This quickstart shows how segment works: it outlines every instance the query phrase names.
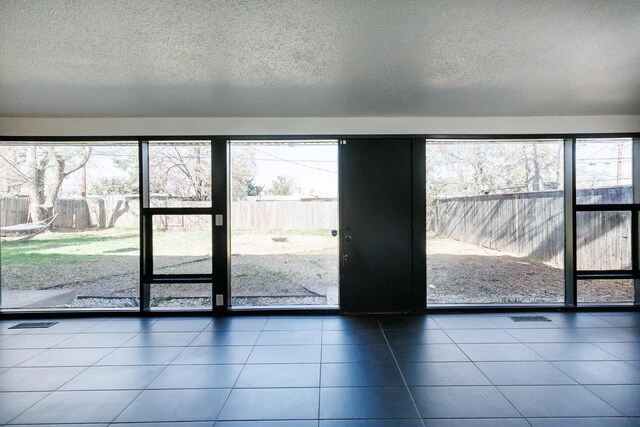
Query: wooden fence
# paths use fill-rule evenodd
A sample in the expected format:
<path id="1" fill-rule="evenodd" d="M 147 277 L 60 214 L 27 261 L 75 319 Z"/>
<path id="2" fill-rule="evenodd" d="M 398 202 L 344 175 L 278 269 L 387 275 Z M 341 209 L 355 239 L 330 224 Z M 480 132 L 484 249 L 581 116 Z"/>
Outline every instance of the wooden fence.
<path id="1" fill-rule="evenodd" d="M 5 226 L 26 223 L 28 219 L 29 199 L 28 197 L 10 197 L 0 196 L 0 227 Z"/>
<path id="2" fill-rule="evenodd" d="M 241 230 L 305 230 L 338 228 L 338 206 L 337 201 L 311 201 L 307 202 L 289 201 L 236 201 L 231 203 L 230 224 L 232 229 Z"/>
<path id="3" fill-rule="evenodd" d="M 231 204 L 230 223 L 233 230 L 303 230 L 338 228 L 338 208 L 337 201 L 236 201 Z M 138 228 L 140 211 L 138 195 L 91 197 L 84 199 L 61 198 L 56 201 L 54 211 L 58 215 L 53 225 L 54 228 L 84 230 L 101 229 L 109 227 Z M 154 215 L 154 229 L 167 229 L 203 230 L 212 228 L 211 217 L 204 215 Z M 0 220 L 2 225 L 12 225 L 28 222 L 29 197 L 8 197 L 0 199 Z M 159 197 L 152 200 L 152 207 L 204 207 L 211 205 L 207 202 L 184 201 Z"/>
<path id="4" fill-rule="evenodd" d="M 434 199 L 430 201 L 428 209 L 428 229 L 436 234 L 524 257 L 530 257 L 557 266 L 564 265 L 564 208 L 563 191 L 547 191 L 543 192 Z M 577 260 L 579 269 L 619 269 L 629 267 L 631 258 L 630 231 L 631 215 L 608 212 L 585 212 L 577 214 Z M 630 187 L 612 187 L 614 188 L 578 191 L 577 198 L 583 201 L 614 203 L 621 200 L 627 200 Z"/>
<path id="5" fill-rule="evenodd" d="M 448 198 L 429 200 L 427 216 L 429 230 L 440 235 L 509 253 L 541 260 L 552 265 L 562 266 L 564 262 L 564 208 L 563 193 L 559 191 Z M 338 228 L 338 201 L 236 201 L 231 203 L 230 224 L 233 230 L 306 230 Z M 631 216 L 627 213 L 603 212 L 578 212 L 577 219 L 577 260 L 579 269 L 626 269 L 631 264 Z M 58 199 L 54 210 L 58 215 L 53 228 L 86 230 L 110 227 L 139 228 L 139 201 L 137 195 L 123 196 L 91 197 L 86 199 Z M 156 215 L 153 226 L 158 229 L 181 229 L 190 230 L 211 229 L 211 218 L 207 216 L 181 215 Z M 0 197 L 0 226 L 24 223 L 28 220 L 29 197 Z M 615 203 L 629 200 L 631 187 L 613 187 L 604 189 L 578 191 L 577 198 L 582 201 Z M 158 198 L 153 200 L 153 206 L 191 207 L 206 206 L 206 202 L 182 201 Z"/>

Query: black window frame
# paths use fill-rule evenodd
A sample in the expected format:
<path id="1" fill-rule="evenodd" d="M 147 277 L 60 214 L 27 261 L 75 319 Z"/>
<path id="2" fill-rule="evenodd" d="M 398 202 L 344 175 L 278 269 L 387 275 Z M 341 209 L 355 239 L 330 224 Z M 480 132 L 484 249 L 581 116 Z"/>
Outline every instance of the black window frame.
<path id="1" fill-rule="evenodd" d="M 414 243 L 413 248 L 414 270 L 412 309 L 415 313 L 461 312 L 539 311 L 624 310 L 640 311 L 640 268 L 639 264 L 640 224 L 640 132 L 579 133 L 503 134 L 314 134 L 264 135 L 127 135 L 97 136 L 20 136 L 0 135 L 0 145 L 39 143 L 91 143 L 126 142 L 137 143 L 139 148 L 140 200 L 142 209 L 144 199 L 148 204 L 149 190 L 142 183 L 148 180 L 148 142 L 160 141 L 210 140 L 212 144 L 212 173 L 213 189 L 211 215 L 223 215 L 223 226 L 216 226 L 213 219 L 213 274 L 205 280 L 212 280 L 213 315 L 223 315 L 229 312 L 229 278 L 228 175 L 228 140 L 278 140 L 384 138 L 410 138 L 414 140 L 412 185 L 414 197 Z M 457 306 L 450 308 L 427 308 L 425 297 L 426 275 L 420 272 L 426 270 L 426 249 L 421 237 L 425 235 L 424 214 L 425 199 L 424 184 L 425 168 L 423 142 L 427 139 L 499 140 L 504 139 L 565 139 L 564 185 L 565 191 L 565 302 L 562 306 L 552 305 Z M 577 280 L 593 278 L 585 271 L 577 271 L 575 255 L 576 241 L 575 218 L 576 212 L 586 210 L 613 210 L 618 209 L 632 211 L 633 251 L 633 272 L 606 271 L 607 278 L 633 278 L 635 293 L 634 303 L 622 306 L 613 304 L 577 304 Z M 606 205 L 591 207 L 576 204 L 575 177 L 575 147 L 576 139 L 633 138 L 633 204 L 624 206 Z M 75 310 L 71 309 L 31 311 L 0 308 L 0 319 L 25 318 L 112 316 L 149 316 L 150 286 L 154 283 L 175 282 L 176 278 L 148 276 L 151 251 L 146 249 L 152 243 L 150 219 L 151 208 L 140 215 L 140 296 L 141 302 L 139 311 L 91 310 Z M 233 314 L 340 313 L 342 309 L 307 309 L 301 307 L 288 310 L 272 309 L 234 310 Z M 202 315 L 204 311 L 187 309 L 182 311 L 153 311 L 151 315 Z M 199 277 L 190 276 L 181 278 L 186 283 Z M 222 298 L 222 305 L 216 304 L 216 297 Z"/>
<path id="2" fill-rule="evenodd" d="M 639 215 L 640 209 L 640 138 L 636 136 L 617 136 L 611 139 L 622 138 L 632 138 L 632 203 L 604 204 L 593 204 L 577 203 L 577 190 L 575 185 L 572 186 L 572 238 L 573 264 L 572 299 L 566 303 L 574 307 L 581 306 L 609 305 L 606 303 L 578 303 L 579 298 L 577 286 L 579 280 L 605 280 L 630 279 L 634 281 L 634 298 L 633 305 L 640 306 L 640 261 L 639 257 L 640 233 Z M 631 269 L 620 270 L 616 269 L 606 270 L 586 270 L 577 268 L 577 216 L 579 212 L 631 212 Z M 583 137 L 572 139 L 572 164 L 571 168 L 574 184 L 577 169 L 576 156 L 577 140 L 594 139 L 606 139 L 601 137 Z"/>

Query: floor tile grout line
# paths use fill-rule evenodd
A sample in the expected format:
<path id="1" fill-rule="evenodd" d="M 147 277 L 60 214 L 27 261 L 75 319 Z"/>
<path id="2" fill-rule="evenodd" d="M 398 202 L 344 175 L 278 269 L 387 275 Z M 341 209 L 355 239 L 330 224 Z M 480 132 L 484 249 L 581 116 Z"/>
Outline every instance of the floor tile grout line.
<path id="1" fill-rule="evenodd" d="M 184 352 L 189 345 L 198 336 L 196 335 L 179 353 L 165 365 L 151 381 L 133 397 L 125 407 L 117 414 L 115 416 L 109 423 L 110 424 L 114 423 L 117 418 L 123 414 L 132 404 L 136 400 L 137 400 L 144 391 L 148 390 L 148 386 L 152 384 L 171 364 L 174 361 Z M 137 365 L 140 366 L 159 366 L 157 365 Z M 121 346 L 117 348 L 125 348 Z"/>
<path id="2" fill-rule="evenodd" d="M 626 414 L 622 413 L 622 411 L 617 408 L 612 404 L 608 402 L 598 394 L 591 390 L 585 385 L 581 384 L 582 387 L 595 396 L 603 402 L 614 410 L 616 411 L 624 417 L 628 417 Z"/>
<path id="3" fill-rule="evenodd" d="M 377 320 L 388 348 L 391 354 L 402 379 L 404 386 L 408 393 L 412 403 L 415 411 L 418 416 L 423 427 L 427 427 L 422 415 L 417 405 L 417 403 L 403 373 L 398 361 L 392 348 L 387 338 L 385 331 L 380 322 L 379 318 L 375 318 Z"/>
<path id="4" fill-rule="evenodd" d="M 321 322 L 320 341 L 320 359 L 319 368 L 318 391 L 318 400 L 317 421 L 318 426 L 320 422 L 322 394 L 322 382 L 323 360 L 323 346 L 324 328 L 324 324 L 325 320 L 323 317 Z"/>
<path id="5" fill-rule="evenodd" d="M 616 325 L 612 323 L 604 318 L 600 316 L 592 315 L 594 314 L 588 313 L 590 314 L 595 318 L 599 320 L 603 321 L 615 327 Z"/>
<path id="6" fill-rule="evenodd" d="M 229 388 L 229 392 L 226 397 L 224 401 L 220 407 L 220 409 L 216 415 L 214 422 L 214 426 L 216 424 L 230 397 L 232 393 L 236 388 L 236 386 L 246 366 L 251 355 L 255 349 L 257 343 L 269 320 L 272 316 L 268 316 L 260 331 L 252 348 L 244 362 L 235 380 L 233 385 Z"/>
<path id="7" fill-rule="evenodd" d="M 442 329 L 445 334 L 451 339 L 456 346 L 469 360 L 480 373 L 488 380 L 492 387 L 494 387 L 500 394 L 514 409 L 520 416 L 526 422 L 530 424 L 529 422 L 519 409 L 507 398 L 499 387 L 494 384 L 491 380 L 477 364 L 458 344 L 447 332 L 445 329 Z M 499 329 L 504 330 L 503 328 L 499 327 Z"/>
<path id="8" fill-rule="evenodd" d="M 552 362 L 589 362 L 620 361 L 616 356 L 600 348 L 593 343 L 583 342 L 565 342 L 567 343 L 554 342 L 550 343 L 546 342 L 539 342 L 531 343 L 523 342 L 523 344 L 530 350 L 542 358 L 543 360 L 552 364 L 558 369 L 560 369 Z M 599 349 L 607 353 L 616 358 L 614 359 L 604 359 L 606 360 L 598 359 L 550 359 L 546 357 L 531 347 L 531 344 L 563 344 L 567 345 L 578 344 L 590 344 Z"/>
<path id="9" fill-rule="evenodd" d="M 33 359 L 38 356 L 51 349 L 53 348 L 45 348 L 43 349 L 35 349 L 38 350 L 43 350 L 30 357 L 16 365 L 8 368 L 10 369 L 18 367 L 21 367 L 22 364 L 27 362 L 32 359 Z M 21 349 L 17 349 L 15 350 L 19 350 Z"/>
<path id="10" fill-rule="evenodd" d="M 602 342 L 598 343 L 590 343 L 590 344 L 603 351 L 607 353 L 616 358 L 615 360 L 618 360 L 627 362 L 627 361 L 622 359 L 616 355 L 605 349 L 599 346 L 598 344 L 610 344 L 612 343 L 607 343 Z M 616 344 L 621 344 L 619 343 L 613 343 Z"/>
<path id="11" fill-rule="evenodd" d="M 85 367 L 86 368 L 79 372 L 74 376 L 62 384 L 56 389 L 52 391 L 50 391 L 44 396 L 36 402 L 35 402 L 23 411 L 19 413 L 16 417 L 12 418 L 9 422 L 10 423 L 26 412 L 45 399 L 54 393 L 60 390 L 61 386 L 62 387 L 77 377 L 88 369 L 94 365 L 90 365 Z M 38 355 L 43 353 L 48 350 L 54 349 L 55 346 L 49 348 L 43 349 L 45 350 L 38 354 Z M 76 336 L 80 333 L 76 333 L 72 336 Z M 67 340 L 63 340 L 60 344 Z M 51 368 L 56 368 L 55 366 Z M 71 339 L 72 337 L 67 338 Z M 101 322 L 97 322 L 97 324 Z M 96 361 L 94 364 L 98 362 Z"/>
<path id="12" fill-rule="evenodd" d="M 624 414 L 619 410 L 611 404 L 594 392 L 590 390 L 587 386 L 581 383 L 578 383 L 578 385 L 591 394 L 600 400 L 606 405 L 611 408 L 622 416 L 627 416 Z"/>
<path id="13" fill-rule="evenodd" d="M 384 334 L 384 330 L 382 330 L 380 322 L 378 320 L 378 324 L 382 333 L 385 338 L 387 345 L 387 346 L 391 351 L 394 356 L 394 360 L 395 358 L 395 356 L 388 340 L 385 333 Z M 172 360 L 172 361 L 176 359 L 180 354 L 186 350 L 186 348 L 192 344 L 195 337 L 191 340 L 191 342 L 190 343 L 183 347 L 182 351 L 179 352 Z M 536 351 L 530 348 L 530 344 L 532 344 L 533 343 L 519 342 L 526 345 L 525 346 L 535 353 L 538 354 Z M 587 389 L 590 393 L 595 394 L 589 390 L 585 384 L 578 383 L 574 385 L 582 386 L 582 387 Z M 125 344 L 120 345 L 120 346 L 115 348 L 110 352 L 107 354 L 111 354 L 111 353 L 119 348 L 125 348 L 123 347 L 126 343 L 127 342 L 131 341 L 129 340 L 130 341 L 126 341 Z M 53 349 L 57 349 L 54 347 L 50 347 L 48 348 L 42 349 L 43 351 L 37 354 L 40 354 L 48 350 Z M 166 367 L 157 374 L 159 375 L 173 362 L 168 362 L 170 363 L 164 366 Z M 396 364 L 396 365 L 400 371 L 401 375 L 403 375 L 402 371 L 399 367 L 397 360 L 395 360 Z M 620 360 L 615 359 L 617 360 L 611 360 L 608 362 L 615 361 L 621 361 L 627 363 L 628 363 L 628 361 Z M 75 378 L 83 372 L 85 371 L 83 370 L 71 379 L 68 381 L 70 381 L 74 378 Z M 77 332 L 73 334 L 70 335 L 74 335 L 74 336 L 83 334 L 81 332 Z M 604 401 L 605 404 L 607 404 L 607 406 L 613 406 L 604 400 L 605 399 L 599 398 Z M 598 348 L 601 348 L 596 345 L 598 343 L 593 343 L 589 342 L 589 344 L 593 345 Z M 91 365 L 88 366 L 87 369 L 92 366 L 96 366 L 94 365 L 99 362 L 96 361 Z M 322 333 L 321 335 L 321 347 L 322 349 L 323 342 L 322 337 Z M 557 343 L 558 344 L 573 344 L 573 342 L 568 342 L 570 343 Z M 45 398 L 49 395 L 53 393 L 54 392 L 49 392 L 46 397 L 45 395 L 43 398 L 44 399 Z M 564 328 L 562 329 L 572 330 L 575 328 Z M 550 362 L 552 362 L 548 360 L 543 357 L 542 359 L 545 361 Z M 255 342 L 252 349 L 252 352 L 255 348 L 256 346 Z M 449 336 L 445 330 L 443 330 L 444 333 L 448 336 Z M 460 348 L 456 342 L 455 341 L 451 341 L 454 343 Z M 97 347 L 88 347 L 89 349 L 93 349 Z M 544 384 L 540 384 L 542 385 L 538 385 L 541 387 L 545 386 Z M 140 335 L 138 334 L 140 333 L 136 334 L 135 333 L 134 337 Z M 552 364 L 553 366 L 557 368 L 557 366 L 553 363 Z M 614 327 L 617 328 L 624 329 L 626 328 L 618 327 Z M 69 348 L 66 350 L 73 350 L 73 348 Z M 600 349 L 607 353 L 608 353 L 606 350 L 602 349 Z M 102 358 L 97 360 L 101 360 L 105 357 L 107 357 L 106 355 Z M 405 381 L 405 387 L 408 388 L 408 384 L 407 386 Z M 504 332 L 510 335 L 508 331 L 506 331 Z M 262 331 L 264 331 L 264 327 L 263 325 Z M 244 366 L 245 365 L 247 364 L 245 360 Z M 567 374 L 567 377 L 568 375 L 571 379 L 571 376 Z M 198 335 L 199 334 L 196 334 L 196 338 Z M 614 355 L 613 355 L 611 356 L 618 357 Z M 475 362 L 472 361 L 474 364 L 475 366 Z M 597 361 L 591 361 L 594 362 L 599 362 Z M 20 415 L 25 412 L 23 411 Z M 563 362 L 562 360 L 558 362 Z M 136 396 L 137 397 L 132 400 L 134 400 L 138 397 Z M 168 332 L 172 332 L 170 331 L 165 331 Z M 592 384 L 595 385 L 599 385 L 597 384 Z M 105 332 L 103 333 L 107 333 L 109 332 Z M 551 343 L 551 344 L 555 344 L 555 343 Z M 464 352 L 464 351 L 460 349 L 460 350 Z M 34 357 L 36 356 L 32 356 L 32 358 Z M 485 373 L 481 371 L 483 374 Z M 37 404 L 37 402 L 33 404 Z M 618 412 L 620 411 L 615 410 Z M 132 340 L 133 338 L 133 337 L 131 338 Z M 40 401 L 39 399 L 38 403 Z M 29 410 L 31 408 L 30 406 Z M 615 406 L 614 409 L 616 409 Z M 17 335 L 19 334 L 14 334 Z M 581 361 L 576 361 L 579 362 Z M 236 381 L 237 383 L 237 378 Z M 64 384 L 61 386 L 62 387 Z M 414 403 L 415 405 L 415 400 Z M 625 415 L 620 415 L 623 416 Z"/>
<path id="14" fill-rule="evenodd" d="M 39 399 L 27 408 L 11 419 L 9 420 L 7 424 L 11 424 L 11 422 L 15 420 L 23 414 L 48 397 L 55 392 L 53 391 L 49 391 L 40 399 Z"/>
<path id="15" fill-rule="evenodd" d="M 115 421 L 145 390 L 150 390 L 148 387 L 154 381 L 182 354 L 199 335 L 199 332 L 169 363 L 165 365 L 164 369 L 161 370 L 148 385 L 137 394 L 121 412 L 116 415 L 116 417 L 109 423 L 114 423 Z M 237 377 L 233 387 L 229 389 L 229 392 L 224 402 L 221 406 L 220 411 L 216 415 L 216 419 L 212 421 L 214 424 L 227 401 L 233 389 L 239 378 L 240 374 L 246 364 L 246 360 L 241 370 Z M 200 332 L 201 333 L 213 322 L 209 322 Z M 186 390 L 184 389 L 173 389 L 176 390 Z M 214 329 L 210 332 L 216 332 Z M 226 388 L 217 388 L 220 389 L 228 389 Z M 200 389 L 192 389 L 195 390 L 202 390 Z M 162 388 L 157 390 L 163 390 Z M 150 389 L 153 390 L 157 389 Z"/>
<path id="16" fill-rule="evenodd" d="M 586 361 L 580 360 L 576 361 L 568 360 L 561 360 L 559 361 L 549 361 L 555 368 L 559 370 L 570 378 L 575 381 L 578 386 L 586 387 L 586 385 L 625 385 L 623 384 L 585 384 L 581 382 L 576 378 L 568 372 L 565 371 L 562 367 L 557 365 L 558 363 L 562 363 L 566 362 L 570 363 L 583 362 L 619 362 L 617 361 Z"/>
<path id="17" fill-rule="evenodd" d="M 529 344 L 576 344 L 575 342 L 563 343 L 548 343 L 544 342 L 538 343 L 530 343 L 522 342 L 526 347 L 542 358 L 542 360 L 552 365 L 556 369 L 557 369 L 569 378 L 575 382 L 575 384 L 566 384 L 562 385 L 558 384 L 550 385 L 538 385 L 536 386 L 563 386 L 580 387 L 592 394 L 605 403 L 605 404 L 624 416 L 624 415 L 609 403 L 595 393 L 588 389 L 586 386 L 556 364 L 559 362 L 581 362 L 587 360 L 562 360 L 558 361 L 554 360 L 549 360 L 529 346 Z M 593 347 L 599 348 L 598 346 L 592 343 L 587 343 L 595 346 Z M 601 360 L 590 361 L 593 362 L 605 362 Z M 535 387 L 536 385 L 528 385 L 531 387 Z M 572 330 L 575 328 L 566 328 Z M 618 361 L 617 359 L 612 361 Z M 583 344 L 582 342 L 578 344 Z"/>

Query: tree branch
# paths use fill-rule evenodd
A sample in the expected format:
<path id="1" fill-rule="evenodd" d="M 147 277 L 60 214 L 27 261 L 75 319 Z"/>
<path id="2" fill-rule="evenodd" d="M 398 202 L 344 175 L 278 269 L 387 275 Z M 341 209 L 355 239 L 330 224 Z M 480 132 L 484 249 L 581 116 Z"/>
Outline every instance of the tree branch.
<path id="1" fill-rule="evenodd" d="M 0 154 L 0 158 L 4 160 L 14 171 L 17 174 L 21 177 L 26 181 L 28 178 L 28 176 L 20 171 L 12 162 L 7 159 L 4 155 Z"/>
<path id="2" fill-rule="evenodd" d="M 85 147 L 83 150 L 83 157 L 78 165 L 70 170 L 63 173 L 65 177 L 75 172 L 80 169 L 86 165 L 91 155 L 92 151 L 92 147 Z"/>

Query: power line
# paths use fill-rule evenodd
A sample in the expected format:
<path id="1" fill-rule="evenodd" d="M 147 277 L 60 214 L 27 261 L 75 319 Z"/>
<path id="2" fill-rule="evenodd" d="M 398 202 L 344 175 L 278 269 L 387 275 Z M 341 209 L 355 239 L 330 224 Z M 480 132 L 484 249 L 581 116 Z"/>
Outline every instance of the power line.
<path id="1" fill-rule="evenodd" d="M 334 164 L 338 162 L 334 160 L 318 160 L 298 159 L 290 159 L 288 161 L 294 162 L 298 162 L 319 163 L 330 163 Z M 265 159 L 257 158 L 255 159 L 256 161 L 273 162 L 281 161 L 283 160 L 277 159 Z"/>
<path id="2" fill-rule="evenodd" d="M 282 161 L 294 164 L 311 169 L 317 170 L 325 172 L 337 174 L 337 171 L 325 169 L 313 166 L 307 165 L 303 163 L 298 162 L 298 161 L 286 159 L 272 154 L 258 149 L 254 147 L 253 146 L 253 150 Z"/>

